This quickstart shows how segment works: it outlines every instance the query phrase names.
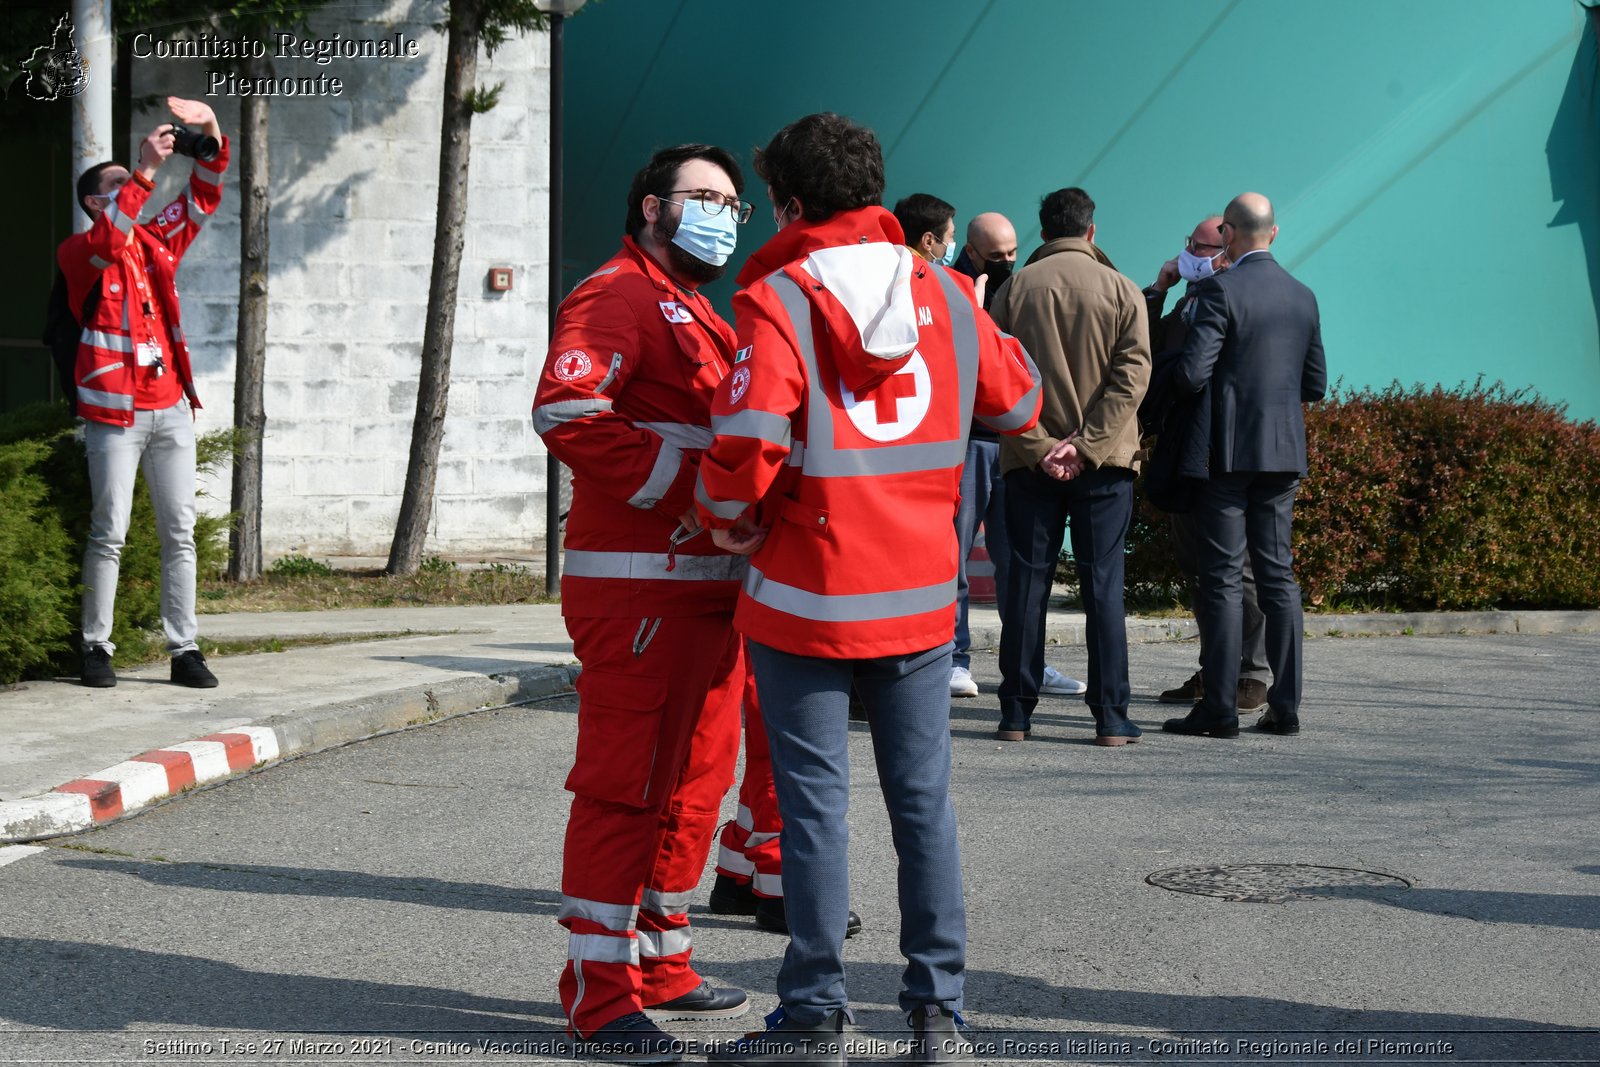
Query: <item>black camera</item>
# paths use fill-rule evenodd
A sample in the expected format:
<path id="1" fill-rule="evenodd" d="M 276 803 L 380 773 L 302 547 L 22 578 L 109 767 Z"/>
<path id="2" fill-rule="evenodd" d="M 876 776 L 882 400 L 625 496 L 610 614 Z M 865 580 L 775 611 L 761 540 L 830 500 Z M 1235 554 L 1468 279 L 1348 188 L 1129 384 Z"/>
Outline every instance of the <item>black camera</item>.
<path id="1" fill-rule="evenodd" d="M 216 158 L 220 150 L 220 144 L 217 139 L 201 132 L 193 131 L 180 124 L 173 123 L 171 129 L 174 140 L 173 145 L 175 153 L 199 160 L 208 162 Z"/>

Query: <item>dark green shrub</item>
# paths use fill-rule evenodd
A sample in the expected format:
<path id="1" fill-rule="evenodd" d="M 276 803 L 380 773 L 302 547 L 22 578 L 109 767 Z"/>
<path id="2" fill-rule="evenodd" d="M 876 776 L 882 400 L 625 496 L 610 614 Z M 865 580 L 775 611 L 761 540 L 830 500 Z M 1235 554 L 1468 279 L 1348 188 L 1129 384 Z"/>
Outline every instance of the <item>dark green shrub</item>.
<path id="1" fill-rule="evenodd" d="M 1308 603 L 1328 606 L 1350 602 L 1399 610 L 1600 607 L 1600 541 L 1590 534 L 1600 520 L 1600 430 L 1593 422 L 1573 423 L 1560 405 L 1482 382 L 1452 389 L 1397 386 L 1349 393 L 1310 407 L 1307 413 L 1309 472 L 1296 503 L 1295 532 L 1297 574 Z M 1144 589 L 1179 588 L 1163 517 L 1141 499 L 1130 534 L 1129 593 Z"/>
<path id="2" fill-rule="evenodd" d="M 268 569 L 268 577 L 288 579 L 311 577 L 327 577 L 333 575 L 333 570 L 328 564 L 300 554 L 293 554 L 277 559 Z"/>
<path id="3" fill-rule="evenodd" d="M 24 644 L 9 625 L 0 630 L 0 664 L 15 658 L 18 678 L 76 672 L 76 636 L 78 621 L 78 582 L 89 523 L 90 497 L 86 458 L 76 423 L 63 404 L 40 404 L 0 417 L 0 449 L 17 450 L 21 482 L 36 478 L 46 491 L 31 505 L 38 524 L 53 525 L 65 538 L 27 563 L 24 553 L 50 540 L 46 534 L 20 545 L 0 536 L 0 572 L 10 566 L 25 575 L 35 567 L 44 596 L 66 596 L 67 609 L 40 621 L 27 641 L 30 652 L 18 652 Z M 112 637 L 119 648 L 119 659 L 134 659 L 150 645 L 149 631 L 159 629 L 160 552 L 149 495 L 141 475 L 137 481 L 129 530 L 122 555 Z M 225 567 L 227 517 L 199 514 L 196 525 L 197 566 L 200 576 L 212 575 Z M 231 454 L 234 431 L 205 433 L 197 443 L 197 466 L 210 471 Z M 0 680 L 16 681 L 9 671 L 0 671 Z M 63 566 L 68 577 L 60 581 Z"/>
<path id="4" fill-rule="evenodd" d="M 0 636 L 0 684 L 10 684 L 40 665 L 47 664 L 60 649 L 61 635 L 69 631 L 76 603 L 78 568 L 71 562 L 68 538 L 54 509 L 48 504 L 48 487 L 38 472 L 49 446 L 35 439 L 0 444 Z"/>

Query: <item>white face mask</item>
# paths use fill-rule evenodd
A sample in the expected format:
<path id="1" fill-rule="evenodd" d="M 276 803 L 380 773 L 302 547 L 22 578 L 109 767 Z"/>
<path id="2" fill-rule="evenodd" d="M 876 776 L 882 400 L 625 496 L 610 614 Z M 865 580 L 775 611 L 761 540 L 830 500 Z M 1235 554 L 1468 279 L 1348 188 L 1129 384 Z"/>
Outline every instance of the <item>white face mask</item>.
<path id="1" fill-rule="evenodd" d="M 1215 275 L 1215 262 L 1223 253 L 1210 257 L 1198 256 L 1185 249 L 1180 252 L 1178 259 L 1178 270 L 1181 277 L 1190 282 L 1196 282 Z"/>

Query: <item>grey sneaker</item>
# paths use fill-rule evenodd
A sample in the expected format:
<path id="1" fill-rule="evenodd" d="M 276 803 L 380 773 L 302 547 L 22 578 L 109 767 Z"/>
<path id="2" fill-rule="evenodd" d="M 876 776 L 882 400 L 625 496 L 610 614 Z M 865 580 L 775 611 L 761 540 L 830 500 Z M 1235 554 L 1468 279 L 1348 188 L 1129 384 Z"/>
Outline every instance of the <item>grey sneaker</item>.
<path id="1" fill-rule="evenodd" d="M 930 1065 L 972 1062 L 975 1050 L 969 1036 L 970 1030 L 959 1013 L 930 1004 L 910 1012 L 909 1020 L 913 1034 L 908 1062 L 921 1065 Z"/>
<path id="2" fill-rule="evenodd" d="M 1045 665 L 1040 693 L 1051 695 L 1081 695 L 1087 692 L 1086 682 L 1064 675 L 1050 665 Z"/>

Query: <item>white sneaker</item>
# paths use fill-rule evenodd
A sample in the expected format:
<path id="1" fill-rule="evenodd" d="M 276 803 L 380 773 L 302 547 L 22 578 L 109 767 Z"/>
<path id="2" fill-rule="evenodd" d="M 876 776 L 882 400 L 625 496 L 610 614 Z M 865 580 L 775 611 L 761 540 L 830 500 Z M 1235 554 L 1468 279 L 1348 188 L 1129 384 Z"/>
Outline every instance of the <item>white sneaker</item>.
<path id="1" fill-rule="evenodd" d="M 972 677 L 968 668 L 954 665 L 951 672 L 950 685 L 950 693 L 952 697 L 976 697 L 980 694 L 978 686 Z"/>
<path id="2" fill-rule="evenodd" d="M 1060 695 L 1080 695 L 1086 693 L 1087 689 L 1086 683 L 1062 674 L 1053 667 L 1046 664 L 1040 690 L 1041 694 Z"/>

